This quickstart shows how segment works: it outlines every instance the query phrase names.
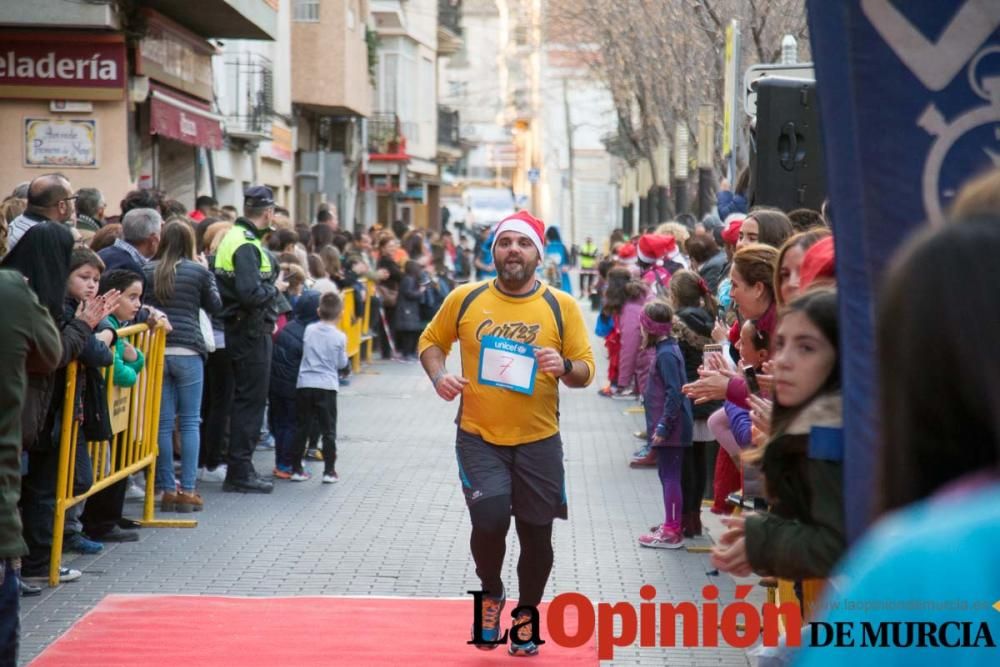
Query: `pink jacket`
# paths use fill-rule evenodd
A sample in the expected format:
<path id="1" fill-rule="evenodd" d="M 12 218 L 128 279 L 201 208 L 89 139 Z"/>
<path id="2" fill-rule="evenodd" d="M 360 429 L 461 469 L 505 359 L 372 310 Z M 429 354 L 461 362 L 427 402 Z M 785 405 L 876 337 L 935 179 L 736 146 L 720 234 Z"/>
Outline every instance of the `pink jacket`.
<path id="1" fill-rule="evenodd" d="M 628 301 L 623 307 L 620 318 L 621 342 L 621 348 L 619 362 L 618 386 L 624 389 L 634 388 L 641 393 L 645 388 L 645 383 L 648 373 L 653 350 L 641 350 L 642 335 L 640 325 L 640 316 L 647 301 L 651 298 L 651 293 L 646 296 Z"/>

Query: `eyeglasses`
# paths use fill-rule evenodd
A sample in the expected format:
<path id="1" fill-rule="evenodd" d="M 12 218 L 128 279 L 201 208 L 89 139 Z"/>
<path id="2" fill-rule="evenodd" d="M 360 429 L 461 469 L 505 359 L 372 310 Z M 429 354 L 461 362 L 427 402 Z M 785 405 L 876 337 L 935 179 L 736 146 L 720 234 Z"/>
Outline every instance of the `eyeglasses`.
<path id="1" fill-rule="evenodd" d="M 68 197 L 58 200 L 59 202 L 70 201 L 74 201 L 78 199 L 78 195 L 73 195 Z"/>

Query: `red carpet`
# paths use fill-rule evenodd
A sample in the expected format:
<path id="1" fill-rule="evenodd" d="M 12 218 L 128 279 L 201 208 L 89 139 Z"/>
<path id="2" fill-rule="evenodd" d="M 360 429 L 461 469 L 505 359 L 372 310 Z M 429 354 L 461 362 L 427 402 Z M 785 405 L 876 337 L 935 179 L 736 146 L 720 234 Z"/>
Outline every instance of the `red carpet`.
<path id="1" fill-rule="evenodd" d="M 465 643 L 471 635 L 472 598 L 463 599 L 310 597 L 260 598 L 191 596 L 109 595 L 31 663 L 31 667 L 133 667 L 231 666 L 254 667 L 403 664 L 410 665 L 475 665 L 523 663 L 533 665 L 598 664 L 594 641 L 576 649 L 562 648 L 549 639 L 545 623 L 545 604 L 541 607 L 543 644 L 539 655 L 529 659 L 509 658 L 504 645 L 492 651 L 481 651 Z M 504 628 L 510 627 L 509 608 L 504 611 Z M 574 630 L 575 619 L 567 617 L 567 631 Z"/>

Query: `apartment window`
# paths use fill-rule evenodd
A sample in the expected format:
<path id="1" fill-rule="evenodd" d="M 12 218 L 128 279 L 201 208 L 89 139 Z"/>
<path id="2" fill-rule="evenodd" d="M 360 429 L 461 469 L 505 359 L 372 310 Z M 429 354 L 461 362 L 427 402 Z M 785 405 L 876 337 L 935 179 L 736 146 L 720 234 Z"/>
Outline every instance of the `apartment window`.
<path id="1" fill-rule="evenodd" d="M 346 21 L 348 30 L 354 30 L 355 26 L 356 19 L 355 12 L 352 6 L 348 6 L 347 9 Z"/>
<path id="2" fill-rule="evenodd" d="M 300 22 L 318 22 L 319 18 L 320 0 L 294 0 L 294 9 L 293 20 Z"/>

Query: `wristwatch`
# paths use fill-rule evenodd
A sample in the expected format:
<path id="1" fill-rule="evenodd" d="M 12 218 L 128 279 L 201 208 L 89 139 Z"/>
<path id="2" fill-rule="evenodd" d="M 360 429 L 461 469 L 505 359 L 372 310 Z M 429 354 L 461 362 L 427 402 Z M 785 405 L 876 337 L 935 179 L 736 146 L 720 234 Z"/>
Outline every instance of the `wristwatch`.
<path id="1" fill-rule="evenodd" d="M 560 377 L 564 377 L 569 374 L 573 371 L 573 361 L 569 359 L 564 359 L 564 374 Z"/>

